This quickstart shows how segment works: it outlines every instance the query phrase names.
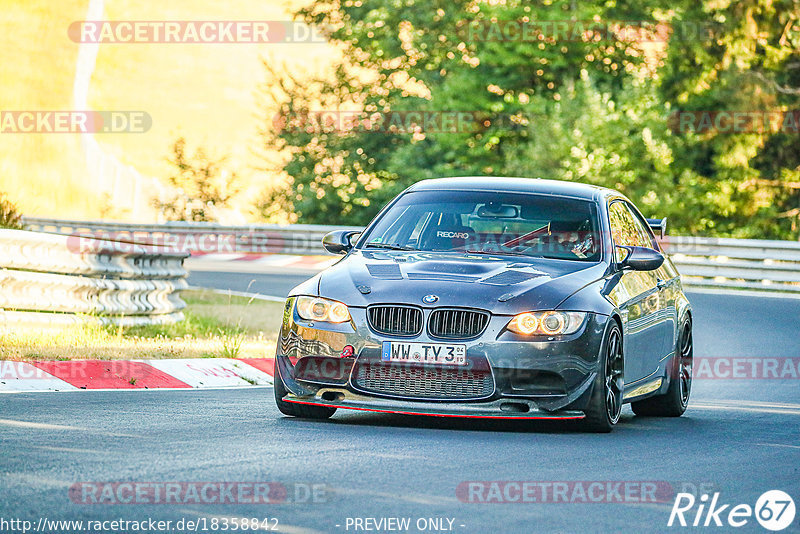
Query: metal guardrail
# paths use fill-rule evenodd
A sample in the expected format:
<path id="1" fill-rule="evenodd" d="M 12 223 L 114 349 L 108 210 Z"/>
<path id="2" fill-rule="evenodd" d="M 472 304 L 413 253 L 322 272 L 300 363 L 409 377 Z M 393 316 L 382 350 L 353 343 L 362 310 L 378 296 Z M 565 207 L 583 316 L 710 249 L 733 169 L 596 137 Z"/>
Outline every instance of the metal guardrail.
<path id="1" fill-rule="evenodd" d="M 180 291 L 188 287 L 183 261 L 190 253 L 153 246 L 142 246 L 129 243 L 27 231 L 1 229 L 0 234 L 0 327 L 24 323 L 41 324 L 63 324 L 93 320 L 103 323 L 126 325 L 166 323 L 182 320 L 185 304 L 180 298 Z"/>
<path id="2" fill-rule="evenodd" d="M 157 244 L 189 250 L 194 255 L 214 253 L 262 254 L 266 253 L 299 254 L 324 254 L 320 243 L 322 236 L 335 229 L 361 230 L 357 227 L 338 227 L 318 225 L 271 225 L 223 226 L 211 223 L 184 223 L 149 224 L 67 221 L 63 220 L 26 218 L 25 223 L 30 229 L 73 235 L 107 236 L 143 244 Z M 687 236 L 667 236 L 661 243 L 681 272 L 684 285 L 691 287 L 722 288 L 738 290 L 758 290 L 776 292 L 800 293 L 800 242 L 691 237 Z"/>
<path id="3" fill-rule="evenodd" d="M 800 242 L 764 240 L 752 240 L 725 238 L 697 238 L 685 236 L 668 236 L 663 246 L 681 273 L 683 282 L 685 286 L 778 292 L 800 293 Z"/>
<path id="4" fill-rule="evenodd" d="M 311 255 L 326 254 L 321 245 L 322 237 L 335 228 L 330 226 L 297 224 L 291 225 L 260 224 L 233 226 L 223 226 L 213 223 L 170 222 L 162 224 L 119 223 L 99 221 L 68 221 L 55 219 L 25 218 L 24 222 L 27 229 L 38 231 L 79 236 L 84 235 L 146 245 L 150 244 L 168 247 L 173 250 L 188 250 L 194 255 L 213 254 L 288 254 Z M 360 227 L 334 227 L 340 229 L 362 230 Z"/>

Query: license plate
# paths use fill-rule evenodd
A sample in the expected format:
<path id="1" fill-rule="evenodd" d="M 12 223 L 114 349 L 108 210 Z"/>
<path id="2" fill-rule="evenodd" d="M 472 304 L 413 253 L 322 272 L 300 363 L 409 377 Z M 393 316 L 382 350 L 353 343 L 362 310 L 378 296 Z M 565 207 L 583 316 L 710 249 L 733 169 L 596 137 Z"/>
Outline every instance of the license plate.
<path id="1" fill-rule="evenodd" d="M 426 343 L 406 342 L 382 342 L 382 361 L 391 362 L 419 363 L 449 365 L 466 365 L 466 345 L 460 344 Z"/>

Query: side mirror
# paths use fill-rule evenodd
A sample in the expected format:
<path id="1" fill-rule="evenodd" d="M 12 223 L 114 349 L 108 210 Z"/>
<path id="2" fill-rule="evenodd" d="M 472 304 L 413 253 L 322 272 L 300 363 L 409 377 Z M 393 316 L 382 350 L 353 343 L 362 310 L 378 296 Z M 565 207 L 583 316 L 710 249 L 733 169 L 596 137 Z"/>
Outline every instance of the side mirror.
<path id="1" fill-rule="evenodd" d="M 627 256 L 619 263 L 623 269 L 628 268 L 637 271 L 651 271 L 659 268 L 664 263 L 664 256 L 659 252 L 651 248 L 635 246 L 621 246 L 620 248 L 628 251 Z"/>
<path id="2" fill-rule="evenodd" d="M 359 231 L 349 230 L 339 230 L 328 233 L 322 238 L 322 244 L 327 251 L 334 254 L 345 254 L 353 248 L 353 244 L 351 240 L 352 236 L 359 234 Z"/>

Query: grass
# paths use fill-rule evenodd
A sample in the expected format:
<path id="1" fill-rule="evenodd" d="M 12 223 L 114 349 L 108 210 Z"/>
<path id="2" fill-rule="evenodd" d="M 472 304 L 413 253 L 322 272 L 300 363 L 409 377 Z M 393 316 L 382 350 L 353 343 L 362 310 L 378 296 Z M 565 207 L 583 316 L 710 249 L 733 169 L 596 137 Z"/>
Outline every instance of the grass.
<path id="1" fill-rule="evenodd" d="M 27 329 L 0 333 L 0 359 L 11 360 L 45 359 L 50 360 L 93 359 L 114 359 L 220 357 L 232 358 L 243 357 L 259 358 L 274 354 L 277 334 L 283 314 L 282 303 L 262 301 L 204 291 L 185 291 L 182 296 L 187 303 L 184 322 L 166 325 L 152 325 L 124 328 L 116 326 L 105 326 L 92 322 L 56 330 Z"/>

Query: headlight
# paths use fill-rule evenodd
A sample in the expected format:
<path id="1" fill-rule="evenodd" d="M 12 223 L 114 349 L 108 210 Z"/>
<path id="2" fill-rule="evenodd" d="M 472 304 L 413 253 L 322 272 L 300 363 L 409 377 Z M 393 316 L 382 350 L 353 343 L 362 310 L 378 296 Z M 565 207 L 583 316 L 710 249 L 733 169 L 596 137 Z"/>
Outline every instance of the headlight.
<path id="1" fill-rule="evenodd" d="M 307 320 L 340 323 L 350 321 L 351 317 L 348 309 L 346 305 L 340 302 L 319 297 L 301 296 L 297 298 L 296 305 L 297 312 L 300 317 Z"/>
<path id="2" fill-rule="evenodd" d="M 544 312 L 527 312 L 516 315 L 509 323 L 507 328 L 516 333 L 526 335 L 544 335 L 548 336 L 561 335 L 567 335 L 576 332 L 584 320 L 586 313 L 580 312 L 542 311 Z"/>

